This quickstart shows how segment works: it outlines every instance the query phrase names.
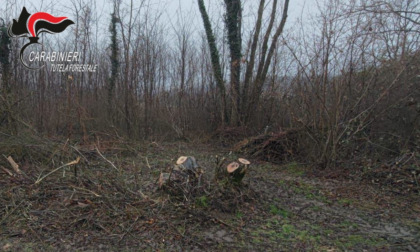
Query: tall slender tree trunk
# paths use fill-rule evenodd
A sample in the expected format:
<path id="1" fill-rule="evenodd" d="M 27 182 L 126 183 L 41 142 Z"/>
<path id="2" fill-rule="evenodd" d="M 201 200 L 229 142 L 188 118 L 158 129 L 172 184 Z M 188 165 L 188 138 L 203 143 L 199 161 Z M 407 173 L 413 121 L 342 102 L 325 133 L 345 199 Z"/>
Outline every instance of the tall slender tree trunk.
<path id="1" fill-rule="evenodd" d="M 227 28 L 228 34 L 228 40 L 230 51 L 230 61 L 231 73 L 230 77 L 231 87 L 232 111 L 230 121 L 231 126 L 239 126 L 240 122 L 240 90 L 241 48 L 242 39 L 241 38 L 241 18 L 242 9 L 240 0 L 225 0 L 226 8 L 226 12 L 225 23 Z"/>
<path id="2" fill-rule="evenodd" d="M 222 75 L 222 71 L 220 63 L 219 51 L 218 51 L 215 38 L 213 32 L 209 17 L 205 8 L 204 1 L 202 0 L 198 0 L 199 9 L 202 17 L 205 30 L 210 51 L 211 60 L 213 71 L 218 89 L 220 94 L 221 106 L 221 118 L 222 126 L 224 126 L 227 120 L 227 116 L 226 109 L 227 111 L 226 97 L 226 93 L 224 81 Z"/>
<path id="3" fill-rule="evenodd" d="M 270 37 L 271 30 L 273 27 L 274 22 L 276 13 L 276 8 L 277 0 L 273 0 L 273 8 L 267 33 L 265 35 L 262 48 L 262 54 L 259 65 L 256 77 L 253 86 L 252 93 L 250 93 L 250 101 L 248 105 L 246 122 L 249 122 L 252 118 L 260 102 L 260 99 L 264 85 L 274 52 L 276 48 L 278 39 L 283 32 L 286 23 L 289 3 L 289 0 L 285 0 L 283 9 L 282 18 L 280 23 L 276 30 L 275 34 L 273 35 L 271 44 L 268 49 L 268 41 Z"/>
<path id="4" fill-rule="evenodd" d="M 113 100 L 114 92 L 116 84 L 117 77 L 119 64 L 118 56 L 119 50 L 118 51 L 117 32 L 117 26 L 118 18 L 116 17 L 115 8 L 114 7 L 114 11 L 111 16 L 111 24 L 110 28 L 111 36 L 111 54 L 110 58 L 111 64 L 111 75 L 109 79 L 108 94 L 108 115 L 110 120 L 112 121 L 114 120 L 113 116 L 113 112 L 112 108 L 113 104 Z"/>

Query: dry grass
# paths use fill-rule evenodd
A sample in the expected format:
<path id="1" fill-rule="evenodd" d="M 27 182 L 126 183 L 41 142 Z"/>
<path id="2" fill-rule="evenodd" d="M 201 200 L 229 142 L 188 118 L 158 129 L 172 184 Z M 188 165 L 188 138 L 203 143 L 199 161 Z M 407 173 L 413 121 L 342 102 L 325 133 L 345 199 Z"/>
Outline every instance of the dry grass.
<path id="1" fill-rule="evenodd" d="M 2 134 L 0 145 L 0 153 L 6 157 L 10 155 L 19 166 L 23 174 L 17 174 L 5 157 L 0 158 L 0 198 L 0 245 L 3 250 L 52 250 L 142 250 L 146 251 L 215 250 L 321 250 L 325 248 L 346 249 L 392 249 L 403 241 L 404 248 L 419 246 L 414 239 L 416 227 L 414 215 L 419 211 L 414 203 L 405 205 L 412 208 L 412 212 L 399 212 L 398 205 L 403 200 L 396 200 L 387 218 L 381 217 L 385 224 L 392 223 L 392 227 L 405 228 L 400 233 L 394 234 L 369 233 L 368 226 L 380 229 L 376 223 L 377 212 L 384 207 L 373 201 L 367 211 L 348 207 L 354 199 L 349 194 L 344 200 L 338 196 L 330 197 L 343 184 L 338 183 L 332 188 L 328 188 L 325 181 L 316 183 L 291 170 L 296 166 L 287 168 L 254 161 L 244 186 L 236 188 L 212 182 L 212 177 L 215 155 L 225 155 L 228 159 L 237 160 L 235 154 L 229 154 L 229 150 L 201 144 L 169 143 L 132 143 L 118 139 L 83 146 L 73 142 L 47 139 L 33 135 L 9 136 Z M 156 181 L 161 171 L 168 172 L 179 155 L 194 155 L 206 173 L 200 184 L 188 194 L 159 190 Z M 342 225 L 352 226 L 353 231 L 342 229 Z M 392 216 L 402 214 L 398 224 Z M 406 231 L 406 237 L 397 236 Z M 366 206 L 368 202 L 362 201 L 361 205 Z M 72 162 L 80 158 L 79 163 Z"/>

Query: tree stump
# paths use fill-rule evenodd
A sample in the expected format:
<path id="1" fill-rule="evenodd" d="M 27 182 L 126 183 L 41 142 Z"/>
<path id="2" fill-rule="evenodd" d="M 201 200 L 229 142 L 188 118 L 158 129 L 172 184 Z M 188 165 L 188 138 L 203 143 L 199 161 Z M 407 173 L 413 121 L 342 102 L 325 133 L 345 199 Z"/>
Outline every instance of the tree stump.
<path id="1" fill-rule="evenodd" d="M 225 177 L 226 179 L 227 172 L 225 168 L 224 169 L 224 164 L 227 158 L 223 157 L 216 156 L 214 174 L 214 181 L 217 182 L 223 180 Z"/>
<path id="2" fill-rule="evenodd" d="M 239 162 L 234 162 L 230 163 L 227 167 L 227 172 L 229 175 L 229 177 L 234 184 L 240 184 L 247 171 L 250 164 L 251 164 L 250 161 L 247 160 L 243 158 L 239 158 L 238 161 Z"/>
<path id="3" fill-rule="evenodd" d="M 180 156 L 176 162 L 175 170 L 183 171 L 187 171 L 195 173 L 198 172 L 199 165 L 197 163 L 195 158 L 191 156 Z"/>
<path id="4" fill-rule="evenodd" d="M 201 174 L 200 166 L 197 163 L 196 159 L 191 156 L 181 156 L 177 160 L 170 173 L 164 172 L 161 173 L 158 181 L 159 183 L 159 188 L 166 186 L 175 187 L 179 187 L 181 186 L 186 188 L 189 187 L 192 181 L 196 181 Z"/>

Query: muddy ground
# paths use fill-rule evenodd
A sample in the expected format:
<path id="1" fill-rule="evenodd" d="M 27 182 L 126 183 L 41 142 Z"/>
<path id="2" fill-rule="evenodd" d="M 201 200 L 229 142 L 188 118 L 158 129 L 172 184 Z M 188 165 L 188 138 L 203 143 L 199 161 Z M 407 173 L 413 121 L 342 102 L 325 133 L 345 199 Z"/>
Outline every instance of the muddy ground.
<path id="1" fill-rule="evenodd" d="M 374 179 L 366 179 L 356 176 L 326 176 L 332 171 L 314 172 L 312 168 L 298 163 L 274 164 L 251 159 L 252 164 L 241 188 L 219 189 L 212 181 L 215 156 L 225 156 L 229 161 L 241 157 L 228 149 L 200 143 L 153 143 L 148 144 L 125 144 L 102 146 L 98 148 L 102 156 L 91 146 L 81 146 L 64 143 L 54 145 L 58 151 L 47 150 L 39 144 L 27 145 L 23 148 L 0 154 L 9 155 L 18 163 L 23 174 L 17 174 L 3 156 L 0 166 L 0 251 L 106 251 L 110 250 L 139 251 L 420 251 L 420 196 L 416 190 L 396 190 L 391 186 L 383 186 Z M 181 155 L 194 155 L 206 173 L 202 179 L 203 190 L 188 195 L 171 195 L 157 188 L 157 179 L 161 171 L 169 171 L 176 158 Z M 49 175 L 47 173 L 77 158 L 81 158 L 79 164 L 61 168 Z"/>

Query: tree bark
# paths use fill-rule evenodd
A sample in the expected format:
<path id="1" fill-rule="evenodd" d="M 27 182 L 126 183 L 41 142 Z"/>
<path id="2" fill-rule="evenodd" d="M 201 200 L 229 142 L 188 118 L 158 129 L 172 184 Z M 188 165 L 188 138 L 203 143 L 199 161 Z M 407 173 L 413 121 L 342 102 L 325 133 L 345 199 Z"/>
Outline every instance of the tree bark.
<path id="1" fill-rule="evenodd" d="M 231 182 L 236 185 L 240 184 L 246 173 L 250 164 L 252 164 L 247 160 L 239 157 L 238 162 L 234 162 L 230 163 L 227 167 L 227 172 L 229 176 Z"/>
<path id="2" fill-rule="evenodd" d="M 273 55 L 276 48 L 277 42 L 279 37 L 282 33 L 287 19 L 287 15 L 289 3 L 289 0 L 285 0 L 282 17 L 280 24 L 277 28 L 276 32 L 273 37 L 267 56 L 266 55 L 268 47 L 268 42 L 270 35 L 274 22 L 276 10 L 277 0 L 274 0 L 270 23 L 266 34 L 264 40 L 263 45 L 262 54 L 259 65 L 257 75 L 254 82 L 253 87 L 253 91 L 250 95 L 250 102 L 247 109 L 248 113 L 247 117 L 246 122 L 249 122 L 253 115 L 256 110 L 257 105 L 259 104 L 259 100 L 271 61 Z"/>
<path id="3" fill-rule="evenodd" d="M 170 173 L 161 173 L 158 180 L 159 184 L 159 188 L 163 188 L 165 185 L 172 186 L 185 186 L 186 184 L 195 183 L 197 179 L 202 173 L 198 164 L 195 158 L 191 156 L 180 156 Z"/>
<path id="4" fill-rule="evenodd" d="M 110 58 L 111 64 L 111 75 L 109 79 L 108 94 L 108 116 L 109 116 L 112 123 L 113 123 L 114 118 L 113 117 L 113 111 L 112 109 L 114 92 L 116 84 L 117 77 L 119 64 L 118 56 L 119 50 L 118 51 L 117 32 L 117 25 L 118 19 L 115 12 L 116 11 L 116 7 L 114 7 L 114 11 L 111 16 L 111 24 L 110 28 L 111 36 L 111 54 Z"/>
<path id="5" fill-rule="evenodd" d="M 241 12 L 242 14 L 241 1 L 239 0 L 225 0 L 226 10 L 226 15 L 225 22 L 228 33 L 228 41 L 230 52 L 230 68 L 231 66 L 230 75 L 231 89 L 232 107 L 232 111 L 230 121 L 231 126 L 239 126 L 240 118 L 239 119 L 240 111 L 240 80 L 241 46 L 242 42 L 241 35 Z"/>
<path id="6" fill-rule="evenodd" d="M 250 54 L 250 58 L 247 64 L 246 72 L 245 73 L 245 77 L 242 95 L 241 94 L 242 99 L 242 103 L 241 101 L 243 115 L 246 110 L 246 106 L 248 101 L 249 85 L 252 78 L 252 74 L 254 70 L 255 63 L 255 59 L 257 48 L 260 33 L 261 33 L 262 20 L 265 2 L 265 0 L 261 0 L 260 3 L 258 11 L 258 16 L 255 30 L 252 42 Z M 246 118 L 242 118 L 242 120 L 244 119 Z"/>
<path id="7" fill-rule="evenodd" d="M 226 106 L 226 94 L 225 85 L 223 80 L 219 54 L 216 43 L 212 28 L 209 17 L 205 8 L 204 1 L 202 0 L 198 0 L 199 9 L 201 14 L 206 34 L 208 43 L 210 50 L 211 61 L 213 70 L 213 73 L 215 77 L 217 86 L 220 92 L 221 106 L 221 117 L 222 125 L 223 127 L 227 119 Z"/>

